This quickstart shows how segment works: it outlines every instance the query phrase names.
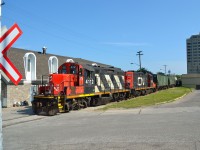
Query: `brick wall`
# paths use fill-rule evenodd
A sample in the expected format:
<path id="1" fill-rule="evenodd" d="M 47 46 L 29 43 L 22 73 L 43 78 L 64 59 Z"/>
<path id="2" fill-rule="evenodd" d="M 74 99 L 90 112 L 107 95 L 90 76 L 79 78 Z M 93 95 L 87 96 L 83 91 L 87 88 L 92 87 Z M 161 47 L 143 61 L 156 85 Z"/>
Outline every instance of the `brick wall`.
<path id="1" fill-rule="evenodd" d="M 7 107 L 12 107 L 15 101 L 16 102 L 21 101 L 26 101 L 24 100 L 28 101 L 29 105 L 31 104 L 30 101 L 30 90 L 31 84 L 27 83 L 23 85 L 14 86 L 16 85 L 7 85 Z"/>

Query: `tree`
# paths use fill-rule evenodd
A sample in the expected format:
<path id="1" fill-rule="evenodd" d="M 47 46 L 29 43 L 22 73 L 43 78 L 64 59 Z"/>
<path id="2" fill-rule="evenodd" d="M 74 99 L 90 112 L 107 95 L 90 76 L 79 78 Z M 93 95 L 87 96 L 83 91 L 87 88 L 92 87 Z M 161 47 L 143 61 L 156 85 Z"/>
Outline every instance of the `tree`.
<path id="1" fill-rule="evenodd" d="M 137 72 L 142 72 L 146 74 L 147 73 L 154 74 L 152 72 L 145 68 L 140 68 L 142 69 L 138 69 Z"/>
<path id="2" fill-rule="evenodd" d="M 162 72 L 157 72 L 157 74 L 164 75 L 166 75 Z"/>

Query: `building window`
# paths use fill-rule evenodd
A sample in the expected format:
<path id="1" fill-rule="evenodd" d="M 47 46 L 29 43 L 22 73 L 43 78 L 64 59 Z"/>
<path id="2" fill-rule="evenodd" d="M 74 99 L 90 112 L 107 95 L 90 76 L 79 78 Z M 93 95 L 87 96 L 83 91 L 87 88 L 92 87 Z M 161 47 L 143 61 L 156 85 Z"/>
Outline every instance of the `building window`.
<path id="1" fill-rule="evenodd" d="M 26 53 L 23 58 L 24 60 L 25 77 L 25 79 L 29 81 L 34 80 L 36 80 L 36 57 L 34 53 Z"/>
<path id="2" fill-rule="evenodd" d="M 32 60 L 28 59 L 28 66 L 27 71 L 30 72 L 31 68 L 31 61 Z"/>
<path id="3" fill-rule="evenodd" d="M 49 68 L 49 72 L 50 74 L 55 73 L 59 72 L 58 71 L 58 61 L 57 57 L 53 56 L 51 56 L 48 61 Z"/>

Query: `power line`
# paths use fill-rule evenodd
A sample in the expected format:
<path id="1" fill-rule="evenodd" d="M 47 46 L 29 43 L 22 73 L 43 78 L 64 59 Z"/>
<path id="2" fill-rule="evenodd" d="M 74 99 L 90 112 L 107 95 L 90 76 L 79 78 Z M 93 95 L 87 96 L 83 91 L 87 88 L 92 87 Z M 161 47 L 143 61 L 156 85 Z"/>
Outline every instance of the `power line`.
<path id="1" fill-rule="evenodd" d="M 40 21 L 35 21 L 34 23 L 42 22 L 43 25 L 48 25 L 48 27 L 53 25 L 53 29 L 51 30 L 56 30 L 59 32 L 52 32 L 54 33 L 44 30 L 47 28 L 40 28 L 36 25 L 30 25 L 30 21 L 29 20 L 25 22 L 26 21 L 16 21 L 18 22 L 29 29 L 34 30 L 43 34 L 44 35 L 48 35 L 54 38 L 60 39 L 66 42 L 67 41 L 71 44 L 73 44 L 77 46 L 81 46 L 81 45 L 93 50 L 94 52 L 95 50 L 100 52 L 101 51 L 98 47 L 94 46 L 91 45 L 95 44 L 99 44 L 99 42 L 95 39 L 81 33 L 79 33 L 63 26 L 47 19 L 43 17 L 36 15 L 26 10 L 19 7 L 14 6 L 14 5 L 9 3 L 12 7 L 13 8 L 7 7 L 6 9 L 11 12 L 22 16 L 26 15 L 28 19 L 32 18 L 32 16 L 35 16 L 38 20 L 42 20 Z M 74 40 L 73 41 L 71 37 L 70 39 L 66 36 L 62 36 L 62 34 L 63 32 L 59 34 L 60 31 L 67 31 L 67 33 L 66 35 L 70 35 L 68 33 L 72 36 L 81 40 L 83 40 L 83 42 L 77 41 L 76 39 Z M 12 15 L 11 17 L 5 16 L 4 19 L 13 20 L 15 23 L 16 19 L 17 18 L 12 18 Z M 23 14 L 19 11 L 17 10 L 22 10 L 20 11 L 24 13 Z M 87 39 L 92 39 L 88 41 Z M 58 26 L 59 28 L 59 29 L 57 28 Z M 94 41 L 96 42 L 91 42 Z M 56 25 L 56 29 L 55 27 Z M 76 36 L 77 35 L 79 36 Z"/>
<path id="2" fill-rule="evenodd" d="M 67 27 L 59 24 L 48 19 L 44 17 L 42 17 L 36 14 L 32 13 L 31 12 L 26 10 L 22 8 L 12 4 L 12 3 L 7 4 L 12 6 L 12 9 L 8 7 L 6 9 L 10 10 L 12 13 L 14 9 L 15 11 L 16 9 L 15 13 L 17 13 L 23 16 L 24 18 L 24 14 L 25 15 L 29 17 L 32 16 L 36 17 L 36 18 L 41 20 L 40 24 L 42 22 L 44 25 L 44 22 L 48 24 L 48 26 L 53 24 L 53 25 L 62 29 L 62 31 L 65 30 L 72 36 L 77 37 L 82 37 L 95 41 L 99 41 L 93 37 L 91 37 L 85 34 L 78 32 Z M 20 9 L 23 12 L 25 13 L 21 14 L 19 12 Z M 75 36 L 75 34 L 77 35 L 79 36 Z M 28 16 L 29 15 L 31 16 Z"/>
<path id="3" fill-rule="evenodd" d="M 64 25 L 60 25 L 59 23 L 48 19 L 49 18 L 42 17 L 42 15 L 39 15 L 26 10 L 26 9 L 19 7 L 10 2 L 11 3 L 7 3 L 7 7 L 3 10 L 9 15 L 4 16 L 4 19 L 11 20 L 15 22 L 17 21 L 18 23 L 22 25 L 22 30 L 24 25 L 26 28 L 33 31 L 33 33 L 36 31 L 42 33 L 42 35 L 49 36 L 50 36 L 56 39 L 60 39 L 65 42 L 64 44 L 66 45 L 66 42 L 70 42 L 68 43 L 79 47 L 83 46 L 89 49 L 91 49 L 93 50 L 89 53 L 99 53 L 103 50 L 99 48 L 97 44 L 100 44 L 100 42 L 96 39 L 85 34 L 81 33 L 78 32 L 68 28 Z M 22 18 L 22 16 L 25 17 L 26 21 L 24 20 L 20 21 L 13 17 L 15 15 L 16 15 Z M 51 27 L 50 28 L 50 30 L 46 30 L 45 26 Z M 39 24 L 43 26 L 45 27 L 43 28 L 39 28 L 38 26 Z M 67 32 L 64 36 L 63 34 L 65 30 Z M 71 38 L 69 35 L 73 36 L 75 38 Z M 27 34 L 31 34 L 31 31 L 30 33 Z M 54 32 L 51 31 L 55 30 L 54 31 Z M 30 23 L 32 22 L 33 24 Z"/>
<path id="4" fill-rule="evenodd" d="M 80 45 L 86 46 L 93 49 L 97 49 L 97 48 L 92 46 L 85 43 L 79 42 L 69 39 L 66 38 L 62 36 L 55 34 L 51 32 L 45 31 L 47 30 L 43 30 L 40 28 L 38 28 L 34 26 L 32 26 L 20 21 L 17 21 L 24 26 L 28 27 L 28 28 L 36 31 L 39 32 L 43 33 L 43 34 L 51 36 L 51 37 L 60 39 L 66 42 L 67 41 L 75 44 Z M 14 21 L 16 20 L 10 17 L 6 17 L 8 16 L 4 17 L 4 19 L 6 18 L 10 20 Z"/>

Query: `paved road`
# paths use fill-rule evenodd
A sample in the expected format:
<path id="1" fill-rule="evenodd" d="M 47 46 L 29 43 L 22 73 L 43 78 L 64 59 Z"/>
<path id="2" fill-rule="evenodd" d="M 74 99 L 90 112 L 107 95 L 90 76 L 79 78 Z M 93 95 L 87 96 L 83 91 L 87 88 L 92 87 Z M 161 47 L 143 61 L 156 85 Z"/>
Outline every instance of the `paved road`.
<path id="1" fill-rule="evenodd" d="M 75 111 L 67 114 L 63 114 L 51 117 L 46 117 L 40 120 L 8 126 L 3 128 L 3 139 L 4 137 L 3 145 L 5 150 L 13 150 L 11 149 L 20 150 L 55 150 L 72 149 L 89 150 L 114 149 L 122 150 L 120 149 L 155 150 L 200 150 L 200 91 L 196 91 L 173 103 L 139 109 L 125 110 L 112 110 L 104 112 L 91 111 L 91 109 L 87 109 L 79 111 Z"/>

